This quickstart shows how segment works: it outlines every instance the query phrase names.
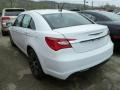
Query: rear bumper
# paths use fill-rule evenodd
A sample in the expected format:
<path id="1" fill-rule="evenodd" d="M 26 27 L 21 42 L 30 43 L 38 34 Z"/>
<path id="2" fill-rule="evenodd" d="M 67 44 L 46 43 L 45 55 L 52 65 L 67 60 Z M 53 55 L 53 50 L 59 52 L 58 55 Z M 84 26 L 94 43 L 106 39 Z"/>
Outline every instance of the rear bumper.
<path id="1" fill-rule="evenodd" d="M 9 32 L 8 28 L 4 27 L 1 27 L 1 30 L 3 34 L 9 34 Z"/>
<path id="2" fill-rule="evenodd" d="M 8 32 L 9 31 L 8 28 L 2 28 L 1 30 L 4 32 Z"/>
<path id="3" fill-rule="evenodd" d="M 61 59 L 63 58 L 59 58 L 59 61 L 58 59 L 56 60 L 48 60 L 47 71 L 45 71 L 47 75 L 48 74 L 55 77 L 62 79 L 66 79 L 71 75 L 74 73 L 88 69 L 97 65 L 106 61 L 112 56 L 113 52 L 113 43 L 110 41 L 108 44 L 103 47 L 93 51 L 82 53 L 70 55 L 69 57 L 63 57 L 67 60 L 65 61 Z"/>
<path id="4" fill-rule="evenodd" d="M 6 27 L 6 23 L 2 23 L 2 27 L 6 28 L 4 27 Z"/>
<path id="5" fill-rule="evenodd" d="M 1 30 L 2 32 L 3 37 L 4 36 L 9 35 L 9 30 L 7 29 L 3 29 Z"/>
<path id="6" fill-rule="evenodd" d="M 2 32 L 8 32 L 8 27 L 7 29 L 6 23 L 1 23 L 1 28 Z"/>

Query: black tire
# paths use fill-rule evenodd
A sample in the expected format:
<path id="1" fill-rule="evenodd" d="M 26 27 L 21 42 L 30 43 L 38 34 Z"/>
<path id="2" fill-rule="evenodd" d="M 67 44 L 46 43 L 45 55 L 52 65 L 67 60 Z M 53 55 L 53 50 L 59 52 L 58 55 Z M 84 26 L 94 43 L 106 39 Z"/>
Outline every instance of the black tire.
<path id="1" fill-rule="evenodd" d="M 1 30 L 2 36 L 6 36 L 6 34 L 3 30 L 2 32 Z"/>
<path id="2" fill-rule="evenodd" d="M 40 63 L 36 54 L 34 50 L 30 48 L 28 51 L 29 59 L 30 59 L 29 62 L 30 67 L 33 75 L 35 78 L 39 80 L 45 75 L 41 67 Z"/>
<path id="3" fill-rule="evenodd" d="M 11 34 L 10 37 L 10 41 L 12 46 L 15 47 L 16 46 L 12 39 Z"/>

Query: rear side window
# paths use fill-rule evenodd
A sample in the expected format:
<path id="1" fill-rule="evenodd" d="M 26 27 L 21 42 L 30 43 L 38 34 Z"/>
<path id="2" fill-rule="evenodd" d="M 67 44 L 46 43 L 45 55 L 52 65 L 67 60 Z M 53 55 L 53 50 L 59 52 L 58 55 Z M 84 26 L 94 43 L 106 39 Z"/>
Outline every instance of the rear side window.
<path id="1" fill-rule="evenodd" d="M 22 23 L 22 27 L 27 28 L 28 28 L 29 24 L 30 24 L 31 18 L 29 15 L 25 15 L 23 20 Z"/>
<path id="2" fill-rule="evenodd" d="M 35 24 L 31 16 L 27 15 L 25 15 L 23 20 L 22 23 L 22 27 L 27 28 L 34 30 L 36 29 Z"/>
<path id="3" fill-rule="evenodd" d="M 120 20 L 120 16 L 114 13 L 103 11 L 104 12 L 99 12 L 99 14 L 103 15 L 113 21 L 119 21 Z"/>
<path id="4" fill-rule="evenodd" d="M 17 26 L 21 27 L 21 23 L 23 19 L 24 15 L 22 15 L 18 16 L 18 17 L 15 21 L 14 25 L 12 26 Z"/>
<path id="5" fill-rule="evenodd" d="M 94 16 L 90 14 L 85 13 L 81 13 L 90 19 L 94 21 L 97 21 L 97 18 Z"/>
<path id="6" fill-rule="evenodd" d="M 100 11 L 100 15 L 98 12 L 84 12 L 84 15 L 85 13 L 89 18 L 90 16 L 91 14 L 92 18 L 90 18 L 96 22 L 103 21 L 110 21 L 110 19 L 109 18 L 104 16 L 104 14 L 103 16 Z M 88 15 L 89 15 L 89 16 L 88 16 Z"/>
<path id="7" fill-rule="evenodd" d="M 52 29 L 64 28 L 65 27 L 75 26 L 82 25 L 91 24 L 93 23 L 82 16 L 76 13 L 57 13 L 55 14 L 49 14 L 43 15 L 43 16 L 48 23 Z"/>
<path id="8" fill-rule="evenodd" d="M 5 16 L 17 16 L 22 12 L 26 10 L 23 9 L 6 9 L 5 12 Z"/>
<path id="9" fill-rule="evenodd" d="M 31 20 L 28 28 L 35 30 L 36 29 L 35 24 L 32 18 Z"/>

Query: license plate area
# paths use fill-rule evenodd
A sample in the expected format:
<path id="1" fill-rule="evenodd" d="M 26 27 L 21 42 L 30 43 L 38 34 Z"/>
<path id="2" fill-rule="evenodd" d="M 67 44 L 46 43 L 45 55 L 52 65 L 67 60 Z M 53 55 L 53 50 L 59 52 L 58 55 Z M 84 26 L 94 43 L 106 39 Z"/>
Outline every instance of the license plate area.
<path id="1" fill-rule="evenodd" d="M 85 41 L 83 41 L 73 45 L 74 50 L 77 52 L 82 53 L 80 52 L 85 52 L 93 50 L 98 49 L 102 47 L 107 44 L 108 40 L 108 37 L 100 37 L 102 38 L 93 39 Z"/>

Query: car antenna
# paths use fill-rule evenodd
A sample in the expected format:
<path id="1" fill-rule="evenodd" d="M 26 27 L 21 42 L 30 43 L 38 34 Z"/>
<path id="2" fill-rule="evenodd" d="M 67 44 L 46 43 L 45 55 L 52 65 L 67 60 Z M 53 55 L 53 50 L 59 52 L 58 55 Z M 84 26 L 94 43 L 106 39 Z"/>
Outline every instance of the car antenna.
<path id="1" fill-rule="evenodd" d="M 58 5 L 58 9 L 61 13 L 64 7 L 65 3 L 59 3 Z"/>

